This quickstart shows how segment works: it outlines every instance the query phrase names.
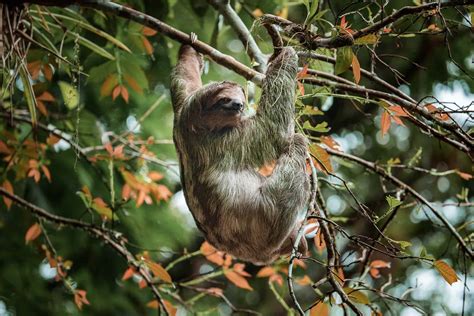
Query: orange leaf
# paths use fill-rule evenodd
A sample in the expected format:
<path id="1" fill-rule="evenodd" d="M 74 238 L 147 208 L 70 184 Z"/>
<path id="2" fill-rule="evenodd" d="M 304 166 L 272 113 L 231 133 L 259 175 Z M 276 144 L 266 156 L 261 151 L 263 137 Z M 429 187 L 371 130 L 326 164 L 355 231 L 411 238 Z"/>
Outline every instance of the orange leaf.
<path id="1" fill-rule="evenodd" d="M 48 64 L 44 65 L 43 66 L 43 73 L 45 77 L 48 81 L 51 81 L 53 76 L 53 74 L 52 67 Z"/>
<path id="2" fill-rule="evenodd" d="M 340 145 L 330 136 L 321 136 L 320 138 L 321 142 L 330 148 L 335 150 L 342 151 L 342 149 Z"/>
<path id="3" fill-rule="evenodd" d="M 256 9 L 252 11 L 252 15 L 257 18 L 260 17 L 264 14 L 262 10 L 260 8 L 256 8 Z"/>
<path id="4" fill-rule="evenodd" d="M 51 175 L 49 170 L 45 165 L 41 165 L 41 166 L 43 173 L 49 182 L 51 182 Z"/>
<path id="5" fill-rule="evenodd" d="M 112 99 L 115 100 L 121 92 L 121 87 L 122 86 L 118 85 L 113 89 L 112 95 Z"/>
<path id="6" fill-rule="evenodd" d="M 358 84 L 361 78 L 361 71 L 360 64 L 355 54 L 353 54 L 352 61 L 352 69 L 355 83 Z"/>
<path id="7" fill-rule="evenodd" d="M 305 95 L 305 90 L 304 86 L 301 82 L 297 81 L 297 85 L 300 93 L 301 95 Z"/>
<path id="8" fill-rule="evenodd" d="M 28 229 L 25 235 L 25 243 L 28 244 L 29 242 L 34 240 L 39 237 L 42 231 L 41 228 L 40 224 L 36 223 L 35 223 Z"/>
<path id="9" fill-rule="evenodd" d="M 164 176 L 160 173 L 155 171 L 152 171 L 148 173 L 148 177 L 152 180 L 154 181 L 158 181 L 162 179 L 163 179 Z"/>
<path id="10" fill-rule="evenodd" d="M 50 146 L 54 145 L 60 141 L 60 138 L 57 136 L 53 134 L 50 134 L 47 139 L 46 142 L 49 146 Z"/>
<path id="11" fill-rule="evenodd" d="M 48 116 L 48 112 L 46 107 L 44 103 L 41 101 L 37 100 L 36 105 L 36 106 L 42 115 L 43 114 L 44 116 Z"/>
<path id="12" fill-rule="evenodd" d="M 132 89 L 136 92 L 140 94 L 144 93 L 143 92 L 143 90 L 136 81 L 135 79 L 130 76 L 126 74 L 125 73 L 124 78 L 125 80 Z"/>
<path id="13" fill-rule="evenodd" d="M 158 263 L 154 262 L 153 261 L 149 259 L 145 259 L 145 262 L 148 268 L 150 269 L 154 276 L 159 278 L 164 281 L 168 283 L 172 283 L 172 279 L 168 272 Z"/>
<path id="14" fill-rule="evenodd" d="M 124 186 L 122 188 L 122 199 L 126 201 L 129 200 L 131 193 L 131 188 L 128 184 L 124 184 Z"/>
<path id="15" fill-rule="evenodd" d="M 275 275 L 271 275 L 269 279 L 269 282 L 275 282 L 279 285 L 282 286 L 283 284 L 283 279 L 281 275 L 279 274 L 273 274 Z"/>
<path id="16" fill-rule="evenodd" d="M 100 89 L 100 96 L 102 97 L 110 95 L 112 92 L 113 88 L 117 86 L 118 82 L 117 76 L 114 74 L 112 74 L 108 76 L 103 83 Z"/>
<path id="17" fill-rule="evenodd" d="M 127 104 L 129 101 L 129 93 L 127 89 L 125 88 L 127 87 L 121 86 L 121 95 L 122 97 L 125 101 Z"/>
<path id="18" fill-rule="evenodd" d="M 406 126 L 405 125 L 401 119 L 400 117 L 396 116 L 392 116 L 393 121 L 397 124 L 402 126 Z"/>
<path id="19" fill-rule="evenodd" d="M 378 278 L 380 277 L 380 273 L 379 269 L 382 268 L 390 268 L 391 265 L 390 262 L 386 262 L 381 260 L 375 260 L 370 263 L 370 268 L 369 272 L 372 277 L 374 278 Z"/>
<path id="20" fill-rule="evenodd" d="M 309 285 L 311 285 L 313 283 L 311 279 L 310 279 L 308 275 L 304 275 L 304 277 L 296 280 L 296 284 L 297 283 L 302 286 Z"/>
<path id="21" fill-rule="evenodd" d="M 450 266 L 445 262 L 441 260 L 436 260 L 433 265 L 436 269 L 441 275 L 445 280 L 450 285 L 458 281 L 460 279 L 459 278 L 453 268 Z"/>
<path id="22" fill-rule="evenodd" d="M 12 184 L 7 180 L 5 180 L 2 185 L 3 188 L 9 193 L 13 195 L 14 193 Z M 12 200 L 4 196 L 3 195 L 3 200 L 8 210 L 10 208 L 12 204 Z"/>
<path id="23" fill-rule="evenodd" d="M 201 246 L 200 250 L 207 260 L 216 264 L 220 266 L 229 266 L 231 262 L 231 257 L 223 252 L 219 251 L 216 249 L 206 241 L 201 245 Z"/>
<path id="24" fill-rule="evenodd" d="M 144 47 L 147 54 L 151 55 L 153 52 L 153 47 L 147 38 L 143 37 L 142 38 L 142 42 Z"/>
<path id="25" fill-rule="evenodd" d="M 473 178 L 473 175 L 472 175 L 468 173 L 462 172 L 458 170 L 456 170 L 456 172 L 461 178 L 465 180 L 469 180 Z"/>
<path id="26" fill-rule="evenodd" d="M 132 277 L 135 273 L 135 269 L 133 267 L 129 267 L 124 273 L 121 280 L 124 281 Z"/>
<path id="27" fill-rule="evenodd" d="M 75 303 L 79 309 L 80 311 L 82 308 L 83 304 L 89 305 L 90 304 L 86 297 L 86 291 L 82 290 L 76 290 L 74 294 L 74 299 Z"/>
<path id="28" fill-rule="evenodd" d="M 37 182 L 38 183 L 40 179 L 40 171 L 39 173 L 38 169 L 30 169 L 28 173 L 28 177 L 30 177 L 34 178 L 35 182 Z"/>
<path id="29" fill-rule="evenodd" d="M 322 254 L 323 251 L 326 247 L 324 239 L 323 240 L 321 233 L 321 229 L 320 231 L 319 229 L 314 238 L 314 243 L 317 250 L 319 254 Z"/>
<path id="30" fill-rule="evenodd" d="M 408 117 L 409 115 L 401 106 L 393 105 L 395 106 L 391 106 L 388 108 L 391 113 L 396 116 L 404 117 Z"/>
<path id="31" fill-rule="evenodd" d="M 445 121 L 450 119 L 449 116 L 445 113 L 435 113 L 434 117 L 442 121 Z M 437 107 L 432 104 L 427 104 L 426 106 L 425 104 L 425 108 L 431 113 L 441 111 Z"/>
<path id="32" fill-rule="evenodd" d="M 145 26 L 144 26 L 142 30 L 142 34 L 146 36 L 153 36 L 157 34 L 157 31 L 149 27 Z"/>
<path id="33" fill-rule="evenodd" d="M 146 287 L 147 287 L 147 283 L 145 279 L 141 279 L 138 285 L 139 285 L 139 288 L 142 289 Z"/>
<path id="34" fill-rule="evenodd" d="M 223 290 L 220 288 L 212 287 L 205 290 L 209 293 L 209 294 L 217 297 L 221 297 L 223 294 Z"/>
<path id="35" fill-rule="evenodd" d="M 169 315 L 174 316 L 175 316 L 177 312 L 177 308 L 172 305 L 169 301 L 165 300 L 163 300 L 163 302 L 165 306 L 167 311 L 168 311 Z"/>
<path id="36" fill-rule="evenodd" d="M 389 129 L 391 124 L 391 120 L 390 115 L 387 111 L 383 111 L 382 115 L 381 116 L 381 127 L 382 137 L 387 133 Z"/>
<path id="37" fill-rule="evenodd" d="M 330 157 L 326 150 L 325 150 L 321 147 L 315 144 L 311 144 L 309 147 L 310 153 L 315 157 L 318 162 L 318 163 L 322 164 L 324 168 L 323 171 L 327 172 L 326 171 L 326 170 L 331 173 L 333 172 L 333 168 L 330 159 Z"/>
<path id="38" fill-rule="evenodd" d="M 305 64 L 303 68 L 299 73 L 298 71 L 297 78 L 298 79 L 302 79 L 308 76 L 308 64 Z"/>
<path id="39" fill-rule="evenodd" d="M 148 307 L 152 309 L 158 309 L 160 305 L 158 301 L 159 300 L 153 300 L 149 302 L 145 305 Z"/>
<path id="40" fill-rule="evenodd" d="M 251 276 L 248 272 L 244 271 L 245 265 L 246 264 L 240 263 L 236 263 L 235 265 L 234 263 L 233 269 L 235 272 L 242 276 L 251 277 Z"/>
<path id="41" fill-rule="evenodd" d="M 54 102 L 55 100 L 54 96 L 50 93 L 48 91 L 44 91 L 42 94 L 35 98 L 38 100 L 48 102 Z"/>
<path id="42" fill-rule="evenodd" d="M 310 311 L 310 316 L 328 316 L 329 314 L 329 309 L 327 305 L 322 302 L 319 302 L 319 303 L 312 307 Z"/>
<path id="43" fill-rule="evenodd" d="M 252 291 L 253 289 L 249 284 L 247 280 L 243 277 L 237 273 L 231 270 L 227 270 L 227 268 L 224 272 L 225 275 L 228 280 L 238 287 L 241 288 Z"/>
<path id="44" fill-rule="evenodd" d="M 268 277 L 272 275 L 276 274 L 276 272 L 274 268 L 270 266 L 266 266 L 259 270 L 258 274 L 257 272 L 257 277 L 262 277 L 260 278 L 267 277 Z"/>
<path id="45" fill-rule="evenodd" d="M 11 155 L 11 150 L 9 148 L 4 142 L 0 140 L 0 153 L 9 155 L 10 153 Z"/>

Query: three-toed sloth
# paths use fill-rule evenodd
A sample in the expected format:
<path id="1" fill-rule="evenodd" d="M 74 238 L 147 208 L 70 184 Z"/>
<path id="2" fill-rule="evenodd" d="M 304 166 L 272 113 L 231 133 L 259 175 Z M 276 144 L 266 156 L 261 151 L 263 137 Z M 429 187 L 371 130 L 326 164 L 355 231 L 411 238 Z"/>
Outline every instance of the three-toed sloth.
<path id="1" fill-rule="evenodd" d="M 238 258 L 258 264 L 266 264 L 291 252 L 299 226 L 299 221 L 306 210 L 309 194 L 309 180 L 305 171 L 307 143 L 303 135 L 294 133 L 294 108 L 298 57 L 291 47 L 284 48 L 274 57 L 267 70 L 258 107 L 254 115 L 245 114 L 246 97 L 242 87 L 236 83 L 227 81 L 212 83 L 202 86 L 201 75 L 203 62 L 201 55 L 188 45 L 180 47 L 177 64 L 171 76 L 171 94 L 175 114 L 174 129 L 174 139 L 180 162 L 181 180 L 186 200 L 198 227 L 213 246 Z M 258 168 L 275 161 L 276 164 L 270 176 L 264 176 L 258 172 Z M 297 249 L 304 253 L 308 247 L 303 237 Z"/>

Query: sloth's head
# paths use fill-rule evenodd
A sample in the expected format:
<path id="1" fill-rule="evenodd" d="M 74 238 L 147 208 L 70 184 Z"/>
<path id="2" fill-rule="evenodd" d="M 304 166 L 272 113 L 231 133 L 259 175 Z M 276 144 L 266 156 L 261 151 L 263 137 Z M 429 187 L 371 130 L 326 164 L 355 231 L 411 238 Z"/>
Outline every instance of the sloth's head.
<path id="1" fill-rule="evenodd" d="M 244 110 L 246 102 L 246 99 L 244 91 L 242 87 L 236 83 L 225 81 L 223 82 L 210 84 L 202 88 L 204 92 L 199 97 L 200 108 L 198 114 L 200 117 L 195 120 L 199 127 L 209 131 L 217 131 L 228 128 L 238 127 L 245 118 Z"/>

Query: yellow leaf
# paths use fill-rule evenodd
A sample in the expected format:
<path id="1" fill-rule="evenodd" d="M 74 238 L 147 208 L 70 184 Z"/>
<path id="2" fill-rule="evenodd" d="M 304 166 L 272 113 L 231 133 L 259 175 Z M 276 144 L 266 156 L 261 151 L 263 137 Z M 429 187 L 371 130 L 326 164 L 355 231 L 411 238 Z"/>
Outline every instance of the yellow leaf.
<path id="1" fill-rule="evenodd" d="M 25 243 L 27 244 L 31 241 L 35 240 L 41 233 L 42 232 L 41 227 L 38 223 L 35 223 L 28 229 L 25 235 Z"/>
<path id="2" fill-rule="evenodd" d="M 433 264 L 436 269 L 441 275 L 445 280 L 450 285 L 458 281 L 459 279 L 454 269 L 445 262 L 441 260 L 436 260 Z"/>

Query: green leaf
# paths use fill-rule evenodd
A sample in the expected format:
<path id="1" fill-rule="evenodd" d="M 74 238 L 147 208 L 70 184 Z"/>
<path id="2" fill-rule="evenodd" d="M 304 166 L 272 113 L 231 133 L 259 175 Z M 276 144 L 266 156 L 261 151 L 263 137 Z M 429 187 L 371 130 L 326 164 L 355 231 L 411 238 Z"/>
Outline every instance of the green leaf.
<path id="1" fill-rule="evenodd" d="M 23 85 L 23 90 L 25 98 L 26 99 L 30 115 L 31 120 L 33 124 L 36 124 L 37 119 L 36 112 L 36 100 L 33 89 L 32 84 L 31 86 L 30 76 L 26 67 L 24 63 L 21 63 L 20 66 L 19 70 L 21 81 Z"/>
<path id="2" fill-rule="evenodd" d="M 58 84 L 65 104 L 68 109 L 71 110 L 77 107 L 79 103 L 79 96 L 78 92 L 75 87 L 68 83 L 63 81 L 59 81 Z"/>
<path id="3" fill-rule="evenodd" d="M 102 37 L 113 44 L 122 49 L 130 53 L 131 53 L 130 49 L 124 44 L 122 42 L 111 35 L 82 20 L 79 20 L 75 18 L 68 16 L 60 14 L 54 13 L 50 13 L 50 15 L 58 18 L 64 20 L 71 21 L 76 24 L 76 25 L 85 29 L 97 35 Z M 30 10 L 30 12 L 34 13 L 38 13 L 38 12 L 34 10 Z"/>
<path id="4" fill-rule="evenodd" d="M 311 126 L 310 122 L 309 121 L 305 121 L 303 125 L 303 129 L 309 130 L 321 133 L 326 133 L 330 131 L 330 127 L 328 127 L 328 123 L 327 122 L 323 122 L 316 125 L 315 127 Z"/>
<path id="5" fill-rule="evenodd" d="M 396 208 L 396 207 L 401 205 L 404 202 L 402 202 L 398 199 L 390 195 L 386 197 L 387 202 L 389 206 L 389 210 L 391 211 Z"/>
<path id="6" fill-rule="evenodd" d="M 305 106 L 301 113 L 303 115 L 313 116 L 318 115 L 324 115 L 324 113 L 316 107 L 310 106 Z"/>
<path id="7" fill-rule="evenodd" d="M 80 197 L 84 204 L 87 208 L 90 208 L 92 203 L 92 200 L 90 196 L 81 191 L 77 191 L 76 194 Z"/>
<path id="8" fill-rule="evenodd" d="M 348 46 L 346 46 L 337 49 L 336 59 L 335 70 L 335 74 L 337 75 L 342 73 L 346 71 L 350 66 L 352 62 L 353 54 L 352 48 Z"/>

